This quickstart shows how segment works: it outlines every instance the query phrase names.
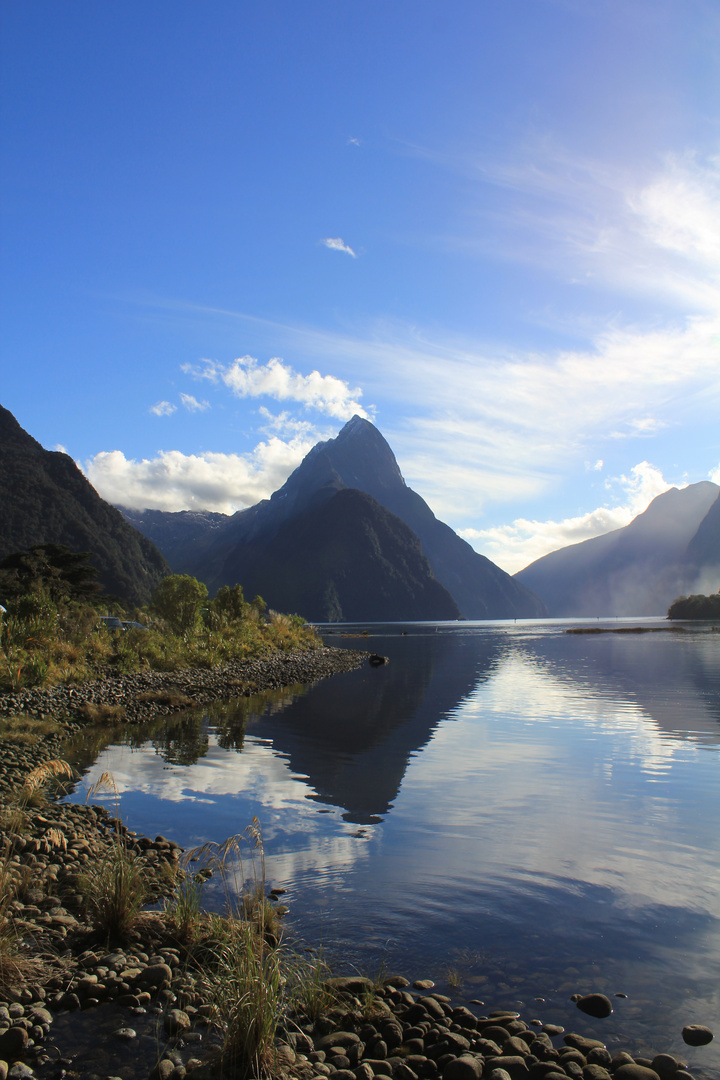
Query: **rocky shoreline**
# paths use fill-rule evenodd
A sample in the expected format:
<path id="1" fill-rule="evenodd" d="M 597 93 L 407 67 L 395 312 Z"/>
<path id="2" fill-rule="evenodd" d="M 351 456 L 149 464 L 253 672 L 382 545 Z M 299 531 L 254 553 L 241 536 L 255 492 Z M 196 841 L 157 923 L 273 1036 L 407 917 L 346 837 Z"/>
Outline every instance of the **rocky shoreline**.
<path id="1" fill-rule="evenodd" d="M 50 802 L 24 806 L 21 832 L 5 818 L 0 838 L 8 866 L 24 885 L 5 911 L 22 943 L 17 978 L 6 975 L 0 1002 L 0 1080 L 28 1078 L 78 1080 L 213 1080 L 221 1075 L 217 1059 L 207 1058 L 218 1045 L 210 1009 L 178 943 L 173 940 L 160 913 L 148 912 L 117 947 L 100 938 L 92 926 L 77 882 L 90 866 L 107 858 L 119 841 L 143 869 L 154 900 L 171 892 L 182 852 L 170 839 L 136 836 L 103 807 Z M 599 1041 L 505 1011 L 480 1016 L 434 992 L 430 980 L 411 984 L 399 974 L 378 983 L 359 977 L 330 979 L 333 1001 L 315 1018 L 301 1012 L 290 1016 L 278 1034 L 273 1072 L 297 1080 L 374 1080 L 526 1080 L 692 1080 L 684 1064 L 668 1054 L 649 1059 L 608 1051 Z M 62 739 L 92 721 L 93 709 L 110 708 L 133 722 L 216 700 L 317 679 L 365 664 L 368 653 L 323 648 L 231 663 L 220 669 L 117 675 L 79 686 L 26 690 L 0 697 L 0 714 L 24 713 L 58 722 L 59 729 L 31 748 L 1 743 L 0 796 L 7 807 L 31 770 L 60 755 Z M 713 1037 L 698 1029 L 697 1038 Z"/>

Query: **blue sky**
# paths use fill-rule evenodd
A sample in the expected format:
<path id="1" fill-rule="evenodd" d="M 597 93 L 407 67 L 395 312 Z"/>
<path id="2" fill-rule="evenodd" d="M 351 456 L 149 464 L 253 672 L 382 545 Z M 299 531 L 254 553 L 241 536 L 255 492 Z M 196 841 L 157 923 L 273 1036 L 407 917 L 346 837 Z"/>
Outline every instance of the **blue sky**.
<path id="1" fill-rule="evenodd" d="M 317 439 L 331 437 L 355 411 L 372 418 L 393 447 L 406 480 L 475 547 L 512 572 L 549 550 L 624 524 L 666 486 L 720 478 L 720 10 L 715 0 L 456 0 L 291 2 L 9 3 L 1 4 L 2 222 L 0 401 L 43 446 L 65 448 L 109 501 L 168 509 L 237 509 L 273 492 Z"/>

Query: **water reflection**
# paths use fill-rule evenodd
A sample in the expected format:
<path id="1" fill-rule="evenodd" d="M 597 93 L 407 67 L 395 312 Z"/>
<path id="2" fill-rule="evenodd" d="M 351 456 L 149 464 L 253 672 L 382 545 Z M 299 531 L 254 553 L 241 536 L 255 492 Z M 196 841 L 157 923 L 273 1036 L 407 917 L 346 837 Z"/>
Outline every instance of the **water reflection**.
<path id="1" fill-rule="evenodd" d="M 389 656 L 391 664 L 185 716 L 125 734 L 125 741 L 102 750 L 90 744 L 75 752 L 91 784 L 103 768 L 112 771 L 123 794 L 123 810 L 134 828 L 168 833 L 185 846 L 237 833 L 256 813 L 264 826 L 270 878 L 288 888 L 295 931 L 367 970 L 384 957 L 416 974 L 445 979 L 454 996 L 481 997 L 502 1008 L 542 995 L 542 1018 L 578 1028 L 569 994 L 593 990 L 630 995 L 596 1031 L 611 1042 L 631 1038 L 687 1056 L 678 1034 L 684 1022 L 710 1022 L 720 1006 L 720 724 L 720 637 L 700 634 L 566 635 L 562 625 L 464 626 L 375 628 L 367 646 Z M 720 1067 L 717 1045 L 692 1070 Z"/>

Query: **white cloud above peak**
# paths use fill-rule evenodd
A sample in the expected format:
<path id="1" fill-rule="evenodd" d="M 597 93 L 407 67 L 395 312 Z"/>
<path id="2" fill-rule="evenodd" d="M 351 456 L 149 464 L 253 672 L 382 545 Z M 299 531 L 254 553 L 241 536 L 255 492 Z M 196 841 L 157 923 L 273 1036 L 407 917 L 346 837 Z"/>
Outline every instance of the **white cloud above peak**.
<path id="1" fill-rule="evenodd" d="M 173 511 L 188 509 L 216 511 L 229 514 L 269 497 L 284 481 L 314 444 L 315 439 L 300 436 L 285 440 L 272 435 L 258 444 L 251 452 L 244 454 L 203 453 L 185 454 L 179 451 L 162 451 L 152 459 L 130 460 L 119 450 L 99 453 L 84 463 L 83 471 L 100 495 L 110 503 L 136 509 L 146 508 Z"/>
<path id="2" fill-rule="evenodd" d="M 356 258 L 356 254 L 354 250 L 342 240 L 343 239 L 338 237 L 336 238 L 325 238 L 321 240 L 321 243 L 330 250 L 340 251 L 350 255 L 351 257 Z"/>
<path id="3" fill-rule="evenodd" d="M 202 361 L 202 366 L 184 365 L 182 370 L 187 374 L 216 383 L 221 382 L 238 398 L 253 398 L 268 397 L 278 401 L 293 401 L 340 420 L 348 420 L 355 414 L 368 418 L 368 413 L 360 403 L 361 388 L 351 388 L 347 382 L 333 375 L 322 375 L 317 369 L 306 375 L 300 374 L 278 357 L 274 357 L 264 364 L 247 354 L 228 365 L 224 365 L 208 360 Z"/>

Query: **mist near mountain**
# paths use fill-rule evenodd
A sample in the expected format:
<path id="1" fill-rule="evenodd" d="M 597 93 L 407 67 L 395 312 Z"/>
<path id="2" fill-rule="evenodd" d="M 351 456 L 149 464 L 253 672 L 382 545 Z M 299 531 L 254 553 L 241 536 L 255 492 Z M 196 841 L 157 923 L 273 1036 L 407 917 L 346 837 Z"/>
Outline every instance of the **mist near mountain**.
<path id="1" fill-rule="evenodd" d="M 146 604 L 160 580 L 170 572 L 170 567 L 155 545 L 127 522 L 119 511 L 102 499 L 67 454 L 46 450 L 22 428 L 11 412 L 0 406 L 0 558 L 38 544 L 55 543 L 76 551 L 89 551 L 98 573 L 98 581 L 105 592 L 119 597 L 128 604 Z"/>
<path id="2" fill-rule="evenodd" d="M 545 608 L 537 596 L 467 544 L 450 527 L 437 519 L 425 501 L 405 483 L 391 448 L 377 428 L 368 421 L 355 415 L 334 439 L 317 443 L 273 497 L 217 523 L 213 514 L 176 521 L 180 515 L 155 511 L 129 512 L 130 520 L 157 543 L 177 572 L 188 572 L 206 582 L 211 592 L 224 584 L 256 582 L 263 597 L 278 596 L 278 603 L 287 611 L 288 604 L 279 588 L 280 577 L 288 579 L 279 563 L 273 568 L 264 552 L 302 514 L 304 534 L 310 532 L 308 515 L 319 514 L 322 507 L 342 490 L 362 491 L 414 533 L 436 581 L 451 596 L 458 612 L 467 619 L 490 619 L 544 616 Z M 305 574 L 323 574 L 319 553 L 319 533 L 316 529 L 315 550 L 304 548 Z M 391 534 L 399 535 L 397 526 L 376 534 L 378 567 L 397 557 L 382 547 Z M 358 616 L 359 605 L 341 605 L 344 619 L 387 618 L 378 613 Z M 431 618 L 458 617 L 438 614 L 448 609 L 445 599 L 422 617 Z M 372 567 L 366 563 L 356 571 L 369 584 L 372 580 Z M 359 503 L 348 500 L 340 505 L 359 513 Z M 333 529 L 340 528 L 339 518 L 334 519 Z M 409 581 L 406 588 L 411 592 L 416 587 Z"/>
<path id="3" fill-rule="evenodd" d="M 720 584 L 720 489 L 708 480 L 680 489 L 672 488 L 655 498 L 644 512 L 623 528 L 553 552 L 537 560 L 514 576 L 544 599 L 551 616 L 664 616 L 675 597 L 688 592 L 716 592 Z"/>

